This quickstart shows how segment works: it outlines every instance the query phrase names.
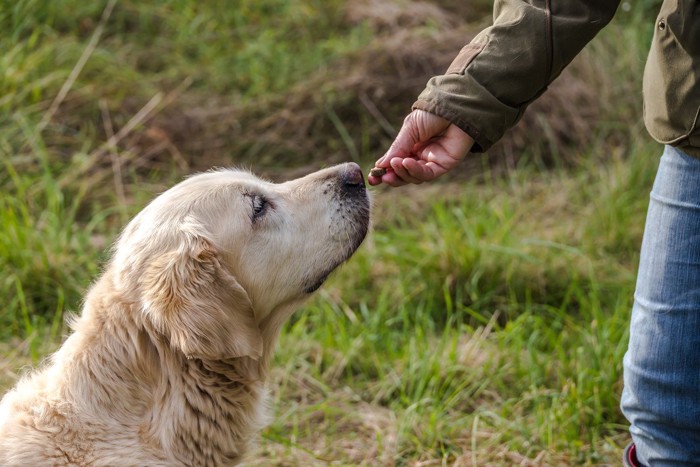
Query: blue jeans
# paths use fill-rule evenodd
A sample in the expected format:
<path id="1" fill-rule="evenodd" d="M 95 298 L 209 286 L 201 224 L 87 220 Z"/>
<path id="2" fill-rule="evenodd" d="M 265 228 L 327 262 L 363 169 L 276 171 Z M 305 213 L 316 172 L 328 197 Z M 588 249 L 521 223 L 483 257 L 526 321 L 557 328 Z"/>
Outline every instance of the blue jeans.
<path id="1" fill-rule="evenodd" d="M 631 424 L 630 432 L 636 445 L 639 461 L 648 466 L 667 466 L 700 465 L 700 160 L 667 146 L 662 157 L 651 195 L 642 247 L 631 321 L 629 346 L 624 359 L 624 388 L 621 401 L 622 411 Z"/>

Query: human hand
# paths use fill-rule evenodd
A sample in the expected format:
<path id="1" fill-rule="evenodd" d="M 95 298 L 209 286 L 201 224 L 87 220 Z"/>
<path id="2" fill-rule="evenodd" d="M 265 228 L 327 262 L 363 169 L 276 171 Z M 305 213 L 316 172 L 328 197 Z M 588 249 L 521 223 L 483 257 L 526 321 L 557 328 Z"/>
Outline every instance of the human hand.
<path id="1" fill-rule="evenodd" d="M 474 143 L 473 139 L 458 127 L 441 117 L 422 110 L 415 110 L 405 118 L 402 128 L 386 154 L 375 163 L 375 167 L 388 169 L 386 173 L 380 177 L 368 176 L 369 185 L 377 185 L 384 183 L 396 187 L 411 183 L 418 184 L 433 180 L 454 168 L 466 155 Z"/>

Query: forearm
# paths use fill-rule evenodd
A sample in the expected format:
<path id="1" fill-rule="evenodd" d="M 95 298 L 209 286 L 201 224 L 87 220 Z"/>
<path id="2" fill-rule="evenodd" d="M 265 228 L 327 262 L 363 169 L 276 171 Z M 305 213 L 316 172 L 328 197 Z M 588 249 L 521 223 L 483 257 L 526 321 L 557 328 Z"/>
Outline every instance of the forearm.
<path id="1" fill-rule="evenodd" d="M 520 0 L 496 0 L 494 7 L 494 24 L 480 33 L 457 56 L 445 74 L 432 78 L 412 108 L 431 112 L 449 120 L 475 139 L 474 152 L 486 150 L 520 119 L 527 106 L 544 92 L 548 86 L 586 45 L 612 18 L 619 4 L 619 0 L 532 0 L 528 2 Z"/>

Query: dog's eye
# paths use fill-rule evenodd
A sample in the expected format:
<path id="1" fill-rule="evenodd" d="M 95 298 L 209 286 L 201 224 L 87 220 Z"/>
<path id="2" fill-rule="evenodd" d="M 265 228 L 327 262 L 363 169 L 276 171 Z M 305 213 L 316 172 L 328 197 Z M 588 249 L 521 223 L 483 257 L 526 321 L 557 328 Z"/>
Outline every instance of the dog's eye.
<path id="1" fill-rule="evenodd" d="M 254 195 L 250 198 L 252 198 L 252 205 L 253 213 L 252 217 L 254 221 L 255 220 L 265 214 L 266 210 L 267 210 L 268 204 L 267 200 L 262 196 L 258 195 Z"/>

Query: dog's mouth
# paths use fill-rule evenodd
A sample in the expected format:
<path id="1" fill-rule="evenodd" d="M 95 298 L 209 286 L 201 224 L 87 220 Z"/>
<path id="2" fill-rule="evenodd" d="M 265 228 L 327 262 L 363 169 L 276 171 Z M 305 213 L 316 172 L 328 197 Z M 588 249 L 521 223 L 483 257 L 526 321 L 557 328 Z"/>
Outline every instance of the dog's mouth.
<path id="1" fill-rule="evenodd" d="M 321 273 L 308 278 L 304 283 L 307 284 L 304 288 L 304 293 L 310 294 L 318 290 L 333 272 L 346 261 L 350 258 L 359 247 L 365 238 L 368 231 L 369 220 L 368 215 L 362 219 L 362 215 L 357 215 L 361 220 L 356 224 L 353 222 L 349 228 L 352 229 L 352 235 L 349 235 L 345 243 L 342 244 L 342 252 L 337 260 L 332 263 L 327 269 L 323 269 Z"/>
<path id="2" fill-rule="evenodd" d="M 331 234 L 338 248 L 338 256 L 332 263 L 319 274 L 313 275 L 305 283 L 304 293 L 309 294 L 319 289 L 335 269 L 350 258 L 363 242 L 369 230 L 370 216 L 370 200 L 365 187 L 364 178 L 360 169 L 356 164 L 346 164 L 338 175 L 336 188 L 332 198 L 337 207 L 332 223 Z"/>

